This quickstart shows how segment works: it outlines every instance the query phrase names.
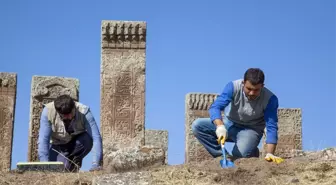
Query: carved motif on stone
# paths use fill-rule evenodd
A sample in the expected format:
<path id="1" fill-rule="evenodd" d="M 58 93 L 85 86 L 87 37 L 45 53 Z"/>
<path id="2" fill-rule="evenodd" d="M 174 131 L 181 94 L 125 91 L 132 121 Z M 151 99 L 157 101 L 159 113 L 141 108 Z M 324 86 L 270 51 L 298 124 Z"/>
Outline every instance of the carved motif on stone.
<path id="1" fill-rule="evenodd" d="M 146 24 L 145 22 L 135 21 L 102 21 L 102 48 L 106 48 L 127 49 L 145 49 L 146 41 Z"/>
<path id="2" fill-rule="evenodd" d="M 39 122 L 43 107 L 43 105 L 53 101 L 56 97 L 63 94 L 67 94 L 71 96 L 75 101 L 79 100 L 79 79 L 50 76 L 33 76 L 31 89 L 30 120 L 29 136 L 28 155 L 28 161 L 38 161 L 37 149 L 38 131 L 39 133 L 40 124 Z"/>

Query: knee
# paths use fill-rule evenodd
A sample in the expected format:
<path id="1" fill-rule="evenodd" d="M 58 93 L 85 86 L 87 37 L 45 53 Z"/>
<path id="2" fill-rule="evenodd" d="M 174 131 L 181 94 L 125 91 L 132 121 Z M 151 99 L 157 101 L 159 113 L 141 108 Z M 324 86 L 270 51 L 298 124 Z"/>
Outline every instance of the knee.
<path id="1" fill-rule="evenodd" d="M 201 132 L 203 127 L 209 122 L 209 120 L 205 118 L 198 118 L 194 120 L 191 127 L 192 129 L 193 134 L 196 135 L 200 132 Z"/>
<path id="2" fill-rule="evenodd" d="M 81 145 L 86 149 L 91 149 L 93 145 L 93 141 L 91 137 L 90 137 L 88 133 L 84 133 L 80 135 L 79 135 L 76 141 L 76 145 L 80 144 Z"/>

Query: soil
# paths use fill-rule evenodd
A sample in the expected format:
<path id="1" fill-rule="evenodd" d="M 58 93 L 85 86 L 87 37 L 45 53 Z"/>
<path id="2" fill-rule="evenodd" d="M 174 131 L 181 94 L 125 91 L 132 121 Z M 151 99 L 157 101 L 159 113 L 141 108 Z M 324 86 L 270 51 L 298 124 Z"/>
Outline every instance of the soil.
<path id="1" fill-rule="evenodd" d="M 146 170 L 151 175 L 148 180 L 148 184 L 162 184 L 209 185 L 223 184 L 228 185 L 238 185 L 247 184 L 252 185 L 256 184 L 263 185 L 267 185 L 300 184 L 305 185 L 316 184 L 329 185 L 336 184 L 336 158 L 322 158 L 321 154 L 326 151 L 320 152 L 312 153 L 308 156 L 299 157 L 287 159 L 281 164 L 277 164 L 265 161 L 261 158 L 256 158 L 240 159 L 235 161 L 235 168 L 226 169 L 222 169 L 219 164 L 219 158 L 197 164 L 189 164 L 157 167 L 152 169 Z M 0 172 L 0 185 L 4 184 L 8 185 L 15 184 L 44 184 L 51 185 L 55 184 L 60 185 L 64 184 L 71 185 L 91 185 L 93 180 L 99 178 L 99 176 L 107 173 L 103 171 L 95 172 L 65 173 L 37 172 L 26 172 L 20 173 L 14 170 L 10 172 Z"/>

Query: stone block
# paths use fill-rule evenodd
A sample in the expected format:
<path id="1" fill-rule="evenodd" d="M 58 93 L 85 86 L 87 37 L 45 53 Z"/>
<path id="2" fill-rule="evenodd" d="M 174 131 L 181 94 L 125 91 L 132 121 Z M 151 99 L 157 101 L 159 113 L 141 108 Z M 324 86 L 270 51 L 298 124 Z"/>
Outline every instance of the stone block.
<path id="1" fill-rule="evenodd" d="M 104 168 L 108 173 L 133 171 L 142 169 L 143 170 L 150 168 L 164 165 L 165 163 L 166 154 L 164 149 L 152 146 L 130 146 L 122 148 L 116 148 L 117 146 L 115 143 L 110 145 L 105 145 L 104 162 Z"/>
<path id="2" fill-rule="evenodd" d="M 100 118 L 101 132 L 104 145 L 110 141 L 112 141 L 117 144 L 119 148 L 130 145 L 139 146 L 144 145 L 145 135 L 144 123 L 145 107 L 145 82 L 146 30 L 146 23 L 138 21 L 102 21 L 101 39 L 101 84 L 100 88 L 101 92 L 101 110 Z"/>
<path id="3" fill-rule="evenodd" d="M 20 172 L 27 171 L 43 171 L 60 172 L 64 172 L 65 170 L 63 162 L 20 162 L 18 163 L 17 164 L 17 170 L 22 171 Z"/>
<path id="4" fill-rule="evenodd" d="M 67 94 L 71 96 L 75 101 L 79 101 L 79 80 L 74 78 L 68 78 L 52 76 L 33 76 L 32 81 L 31 87 L 30 110 L 30 120 L 28 146 L 28 161 L 32 162 L 33 161 L 38 161 L 37 149 L 37 144 L 40 121 L 40 118 L 44 104 L 51 102 L 58 96 L 63 94 Z"/>
<path id="5" fill-rule="evenodd" d="M 208 109 L 217 97 L 217 94 L 194 93 L 187 93 L 185 101 L 185 131 L 186 135 L 185 143 L 186 141 L 185 148 L 185 163 L 196 162 L 201 162 L 205 160 L 211 159 L 213 158 L 205 148 L 199 142 L 193 134 L 191 127 L 193 122 L 198 118 L 202 118 L 209 117 Z"/>
<path id="6" fill-rule="evenodd" d="M 12 158 L 11 156 L 12 152 L 13 138 L 14 120 L 15 114 L 16 94 L 17 86 L 17 73 L 10 73 L 0 72 L 0 146 L 1 150 L 0 155 L 0 171 L 9 171 L 11 168 L 11 162 Z"/>
<path id="7" fill-rule="evenodd" d="M 278 142 L 275 155 L 279 156 L 283 158 L 288 158 L 295 157 L 297 152 L 298 151 L 302 150 L 302 116 L 301 109 L 297 108 L 279 108 L 278 111 Z M 263 138 L 263 154 L 266 154 L 266 138 L 267 132 Z"/>
<path id="8" fill-rule="evenodd" d="M 145 130 L 145 145 L 148 146 L 152 146 L 156 147 L 161 148 L 164 150 L 165 154 L 165 164 L 168 164 L 168 131 L 162 130 Z"/>

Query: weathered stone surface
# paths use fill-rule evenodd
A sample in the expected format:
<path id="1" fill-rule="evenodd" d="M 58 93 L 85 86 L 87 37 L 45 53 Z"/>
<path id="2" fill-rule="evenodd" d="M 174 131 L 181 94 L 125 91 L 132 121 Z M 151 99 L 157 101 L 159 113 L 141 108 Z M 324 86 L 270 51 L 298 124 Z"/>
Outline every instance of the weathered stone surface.
<path id="1" fill-rule="evenodd" d="M 109 174 L 98 176 L 93 180 L 92 184 L 95 185 L 150 185 L 150 172 L 146 171 L 141 171 L 143 172 L 129 172 L 114 174 Z"/>
<path id="2" fill-rule="evenodd" d="M 137 146 L 144 145 L 144 137 L 145 131 L 144 127 L 145 103 L 145 69 L 146 23 L 134 21 L 102 21 L 101 66 L 101 112 L 100 117 L 102 137 L 104 145 L 107 141 L 112 141 L 116 143 L 118 148 L 122 148 L 130 144 Z M 108 150 L 104 149 L 104 152 Z"/>
<path id="3" fill-rule="evenodd" d="M 28 161 L 38 161 L 37 148 L 37 144 L 39 128 L 39 122 L 41 114 L 43 108 L 42 105 L 50 102 L 54 100 L 58 96 L 63 94 L 67 94 L 71 96 L 74 100 L 79 101 L 79 80 L 74 78 L 68 78 L 52 76 L 33 76 L 32 81 L 31 88 L 30 111 L 30 121 L 29 134 L 28 157 Z"/>
<path id="4" fill-rule="evenodd" d="M 165 161 L 165 151 L 161 148 L 150 146 L 132 146 L 121 148 L 123 149 L 117 148 L 117 144 L 113 144 L 109 145 L 105 145 L 104 162 L 104 167 L 106 171 L 111 172 L 121 172 L 132 171 L 141 169 L 145 169 L 149 167 L 154 167 L 164 165 Z"/>
<path id="5" fill-rule="evenodd" d="M 20 162 L 18 163 L 17 164 L 17 170 L 22 171 L 45 171 L 60 172 L 64 172 L 65 170 L 63 162 Z"/>
<path id="6" fill-rule="evenodd" d="M 196 162 L 200 162 L 206 160 L 211 159 L 212 157 L 208 152 L 199 142 L 193 134 L 192 131 L 191 127 L 193 122 L 198 118 L 200 118 L 209 117 L 208 110 L 211 105 L 214 101 L 217 96 L 217 94 L 194 93 L 189 93 L 186 95 L 185 110 L 185 131 L 186 135 L 185 156 L 185 163 Z"/>
<path id="7" fill-rule="evenodd" d="M 279 108 L 278 111 L 278 142 L 275 155 L 279 156 L 283 158 L 288 158 L 295 157 L 297 152 L 295 151 L 299 151 L 302 150 L 302 122 L 301 109 L 295 108 Z M 266 134 L 263 138 L 263 154 L 266 154 L 266 147 L 265 140 Z"/>
<path id="8" fill-rule="evenodd" d="M 145 130 L 145 145 L 148 146 L 153 146 L 158 148 L 162 148 L 164 150 L 165 154 L 165 164 L 168 164 L 168 131 L 162 130 Z"/>
<path id="9" fill-rule="evenodd" d="M 16 96 L 17 84 L 17 77 L 16 73 L 8 73 L 0 72 L 0 146 L 1 150 L 0 155 L 0 171 L 9 171 L 11 167 L 11 158 L 13 138 L 14 121 L 15 111 Z"/>

